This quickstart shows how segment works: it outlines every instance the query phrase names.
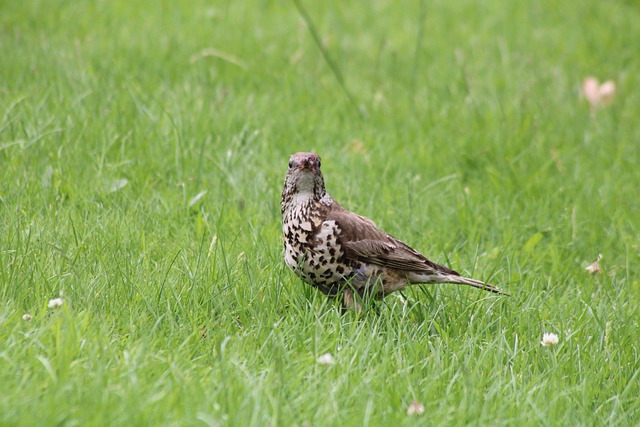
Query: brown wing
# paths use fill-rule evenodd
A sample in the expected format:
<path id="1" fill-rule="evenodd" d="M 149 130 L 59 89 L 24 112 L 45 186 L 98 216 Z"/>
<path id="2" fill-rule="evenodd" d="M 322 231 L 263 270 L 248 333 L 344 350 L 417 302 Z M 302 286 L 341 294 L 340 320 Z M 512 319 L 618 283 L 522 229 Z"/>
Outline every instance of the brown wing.
<path id="1" fill-rule="evenodd" d="M 460 274 L 446 267 L 434 263 L 407 245 L 378 229 L 376 225 L 369 219 L 348 211 L 334 203 L 327 215 L 327 220 L 334 220 L 341 230 L 337 240 L 345 248 L 345 258 L 400 270 L 415 272 L 423 272 L 427 273 L 436 272 L 453 275 Z"/>

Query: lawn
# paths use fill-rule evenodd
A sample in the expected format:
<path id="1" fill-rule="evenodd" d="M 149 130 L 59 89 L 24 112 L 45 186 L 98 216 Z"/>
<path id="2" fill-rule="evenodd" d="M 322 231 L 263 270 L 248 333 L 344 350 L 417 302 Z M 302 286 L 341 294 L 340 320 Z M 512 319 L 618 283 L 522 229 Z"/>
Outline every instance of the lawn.
<path id="1" fill-rule="evenodd" d="M 569 2 L 429 1 L 314 2 L 310 1 L 0 0 L 0 426 L 139 426 L 640 425 L 640 73 L 640 4 L 626 0 Z M 358 312 L 341 313 L 340 306 L 299 281 L 283 263 L 279 196 L 290 153 L 313 150 L 322 156 L 327 189 L 334 198 L 439 263 L 504 288 L 511 296 L 499 296 L 456 285 L 419 285 Z M 617 90 L 610 104 L 593 107 L 579 94 L 584 77 L 614 81 Z M 557 334 L 557 345 L 541 346 L 543 333 Z M 599 274 L 586 271 L 601 253 Z"/>

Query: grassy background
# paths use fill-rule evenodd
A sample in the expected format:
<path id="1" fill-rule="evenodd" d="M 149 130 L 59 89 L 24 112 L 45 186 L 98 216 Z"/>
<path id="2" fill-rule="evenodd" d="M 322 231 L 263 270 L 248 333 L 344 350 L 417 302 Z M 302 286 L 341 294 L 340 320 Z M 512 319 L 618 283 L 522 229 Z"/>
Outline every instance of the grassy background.
<path id="1" fill-rule="evenodd" d="M 640 7 L 633 1 L 538 2 L 442 1 L 304 2 L 326 49 L 339 67 L 355 104 L 346 97 L 292 1 L 0 1 L 0 425 L 559 425 L 637 425 L 640 421 L 639 242 L 640 70 Z M 502 298 L 455 286 L 416 287 L 361 316 L 340 314 L 336 305 L 304 286 L 282 265 L 279 198 L 289 153 L 311 149 L 321 154 L 329 192 L 346 206 L 374 219 L 379 225 L 437 261 L 507 289 L 513 297 Z M 614 104 L 593 116 L 577 92 L 586 75 L 615 80 L 619 88 Z M 426 406 L 423 417 L 408 417 L 405 410 L 414 399 Z M 592 277 L 584 269 L 602 252 L 603 273 Z M 554 348 L 539 345 L 543 332 L 555 332 L 561 340 Z M 336 365 L 320 365 L 315 359 L 326 351 L 334 355 Z M 62 291 L 65 305 L 57 310 L 46 305 Z"/>

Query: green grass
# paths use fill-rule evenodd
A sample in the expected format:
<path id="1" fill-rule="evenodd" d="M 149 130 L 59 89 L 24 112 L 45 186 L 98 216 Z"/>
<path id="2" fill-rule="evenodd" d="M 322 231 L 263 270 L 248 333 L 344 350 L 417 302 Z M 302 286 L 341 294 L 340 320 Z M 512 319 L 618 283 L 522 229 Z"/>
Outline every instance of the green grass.
<path id="1" fill-rule="evenodd" d="M 355 105 L 345 94 L 292 1 L 0 1 L 0 425 L 241 425 L 640 425 L 640 267 L 640 168 L 640 55 L 640 8 L 635 1 L 536 2 L 460 1 L 303 2 Z M 505 288 L 512 297 L 499 297 L 452 285 L 415 287 L 359 315 L 346 312 L 297 280 L 282 262 L 279 197 L 289 154 L 310 149 L 320 153 L 330 194 L 438 262 Z M 612 105 L 593 116 L 577 92 L 586 75 L 615 80 L 619 89 Z M 405 411 L 414 399 L 425 405 L 425 415 L 410 418 Z M 554 348 L 539 345 L 543 332 L 556 332 L 560 341 Z M 584 270 L 601 252 L 603 273 L 593 276 Z M 46 307 L 62 291 L 65 304 L 57 310 Z M 320 365 L 316 358 L 329 351 L 336 365 Z"/>

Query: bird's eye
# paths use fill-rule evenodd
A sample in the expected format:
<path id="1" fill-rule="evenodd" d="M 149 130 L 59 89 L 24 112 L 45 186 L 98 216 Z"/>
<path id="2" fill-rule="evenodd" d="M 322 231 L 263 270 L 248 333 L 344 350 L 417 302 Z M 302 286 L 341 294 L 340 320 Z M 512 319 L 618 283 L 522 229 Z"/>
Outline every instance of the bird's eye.
<path id="1" fill-rule="evenodd" d="M 289 168 L 292 168 L 293 166 L 293 162 L 291 161 L 289 161 Z"/>
<path id="2" fill-rule="evenodd" d="M 321 166 L 321 163 L 319 159 L 317 164 L 318 168 L 322 167 Z"/>

